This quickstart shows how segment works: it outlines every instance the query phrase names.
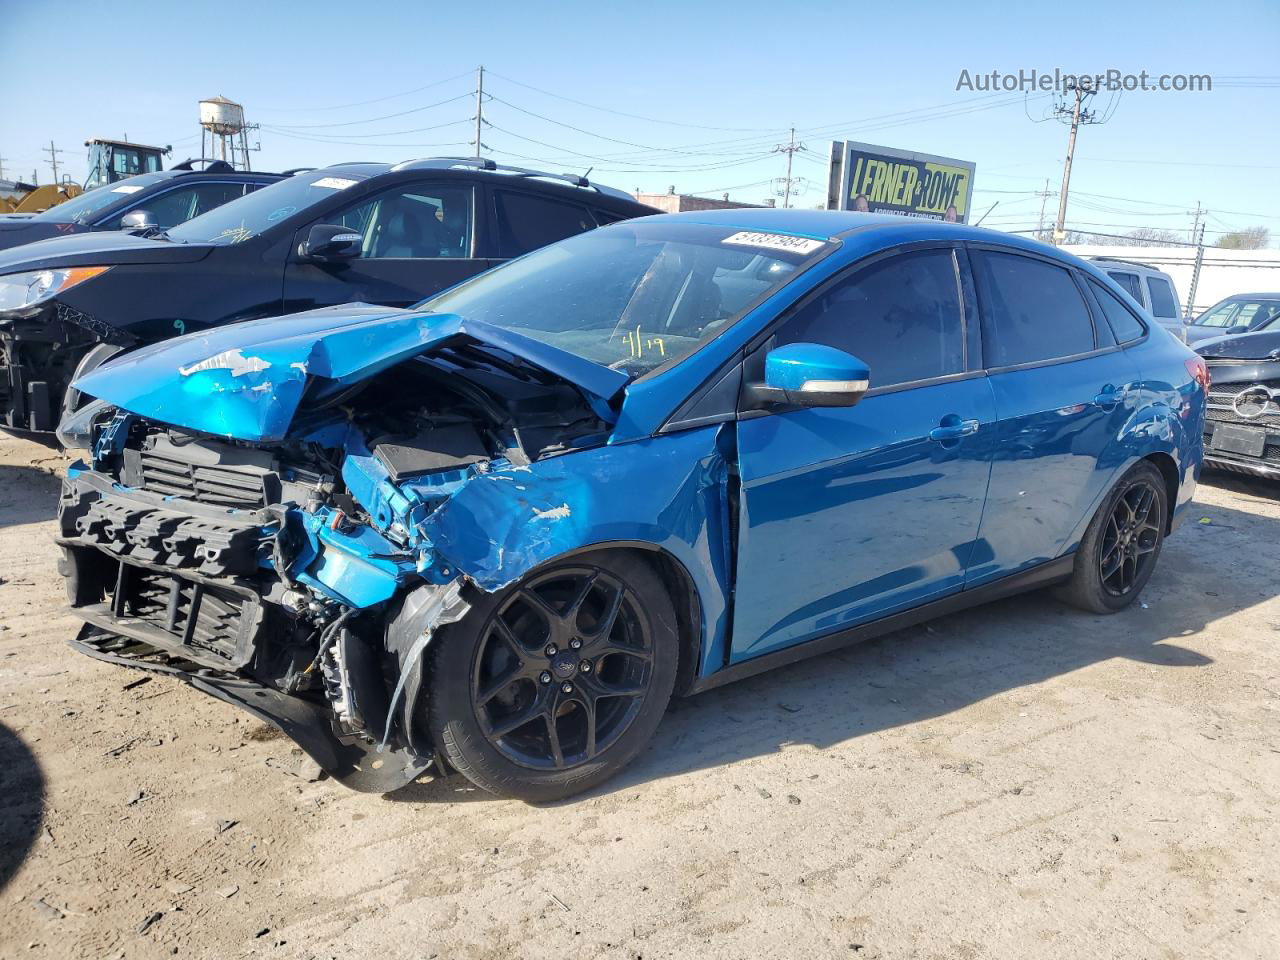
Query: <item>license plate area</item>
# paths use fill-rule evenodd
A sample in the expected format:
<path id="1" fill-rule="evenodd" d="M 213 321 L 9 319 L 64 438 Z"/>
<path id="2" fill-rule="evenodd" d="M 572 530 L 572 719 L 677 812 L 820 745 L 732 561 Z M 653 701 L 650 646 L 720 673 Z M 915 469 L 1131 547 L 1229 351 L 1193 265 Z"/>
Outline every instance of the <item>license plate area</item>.
<path id="1" fill-rule="evenodd" d="M 1267 432 L 1262 428 L 1233 424 L 1219 423 L 1215 427 L 1211 443 L 1213 449 L 1224 452 L 1253 457 L 1262 457 L 1265 448 Z"/>

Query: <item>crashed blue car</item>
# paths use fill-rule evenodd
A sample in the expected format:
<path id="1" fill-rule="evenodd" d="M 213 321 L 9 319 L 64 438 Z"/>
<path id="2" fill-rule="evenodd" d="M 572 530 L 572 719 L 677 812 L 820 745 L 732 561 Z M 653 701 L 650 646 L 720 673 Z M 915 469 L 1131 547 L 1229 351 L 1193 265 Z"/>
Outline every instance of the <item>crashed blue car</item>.
<path id="1" fill-rule="evenodd" d="M 673 694 L 688 694 L 1017 591 L 1047 586 L 1092 613 L 1121 611 L 1139 595 L 1194 491 L 1203 452 L 1206 366 L 1092 265 L 1036 242 L 965 226 L 849 213 L 734 210 L 644 218 L 593 231 L 524 256 L 406 310 L 354 304 L 194 333 L 130 353 L 80 379 L 76 388 L 93 399 L 61 426 L 63 443 L 85 452 L 61 491 L 59 544 L 72 610 L 85 622 L 72 646 L 104 661 L 169 673 L 278 725 L 336 779 L 359 790 L 389 792 L 422 775 L 458 771 L 485 790 L 542 802 L 603 783 L 644 749 Z"/>

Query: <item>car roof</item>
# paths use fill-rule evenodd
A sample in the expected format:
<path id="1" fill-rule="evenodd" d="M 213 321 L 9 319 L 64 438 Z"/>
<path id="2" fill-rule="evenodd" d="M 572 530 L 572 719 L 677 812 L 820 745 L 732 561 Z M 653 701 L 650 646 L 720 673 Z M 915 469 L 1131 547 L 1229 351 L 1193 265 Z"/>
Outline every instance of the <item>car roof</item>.
<path id="1" fill-rule="evenodd" d="M 1034 253 L 1078 265 L 1091 265 L 1070 253 L 1024 236 L 963 224 L 891 214 L 876 214 L 847 211 L 766 208 L 735 208 L 659 215 L 645 218 L 644 223 L 675 222 L 698 223 L 742 230 L 779 233 L 826 240 L 842 240 L 861 253 L 896 245 L 922 241 L 964 240 L 980 243 L 989 243 Z"/>
<path id="2" fill-rule="evenodd" d="M 1280 299 L 1280 292 L 1255 292 L 1251 293 L 1239 293 L 1231 295 L 1219 302 L 1225 302 L 1237 300 L 1260 299 Z"/>
<path id="3" fill-rule="evenodd" d="M 588 180 L 585 176 L 568 173 L 560 174 L 544 171 L 498 164 L 487 158 L 453 157 L 429 157 L 403 161 L 395 164 L 375 162 L 349 162 L 330 165 L 323 169 L 342 169 L 371 178 L 391 174 L 411 174 L 427 172 L 443 176 L 510 184 L 514 181 L 563 197 L 599 205 L 623 208 L 633 215 L 642 212 L 656 212 L 653 208 L 643 204 L 626 192 Z"/>

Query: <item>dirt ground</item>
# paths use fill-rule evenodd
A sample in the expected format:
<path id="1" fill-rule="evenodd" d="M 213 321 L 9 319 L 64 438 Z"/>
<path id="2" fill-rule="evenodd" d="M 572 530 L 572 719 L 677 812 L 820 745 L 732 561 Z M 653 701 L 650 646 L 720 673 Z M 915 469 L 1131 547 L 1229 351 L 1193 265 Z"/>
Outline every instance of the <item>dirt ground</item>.
<path id="1" fill-rule="evenodd" d="M 1280 668 L 1280 486 L 1213 475 L 1201 487 L 1194 515 L 1169 543 L 1142 605 L 1113 618 L 1088 617 L 1039 593 L 983 608 L 676 703 L 652 746 L 622 778 L 578 800 L 542 808 L 488 797 L 455 776 L 379 798 L 296 777 L 297 755 L 268 726 L 174 681 L 106 665 L 72 653 L 51 534 L 61 460 L 32 443 L 0 439 L 0 958 L 543 958 L 797 957 L 904 958 L 1259 958 L 1280 956 Z"/>

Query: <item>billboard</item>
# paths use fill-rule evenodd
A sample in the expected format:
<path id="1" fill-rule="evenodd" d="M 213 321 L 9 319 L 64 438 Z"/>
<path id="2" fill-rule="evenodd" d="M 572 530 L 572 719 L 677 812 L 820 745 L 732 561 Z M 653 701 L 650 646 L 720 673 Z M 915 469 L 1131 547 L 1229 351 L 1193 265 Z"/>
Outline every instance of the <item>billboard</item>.
<path id="1" fill-rule="evenodd" d="M 975 164 L 971 162 L 849 141 L 833 141 L 831 145 L 827 208 L 902 215 L 927 219 L 967 222 L 970 213 Z"/>

